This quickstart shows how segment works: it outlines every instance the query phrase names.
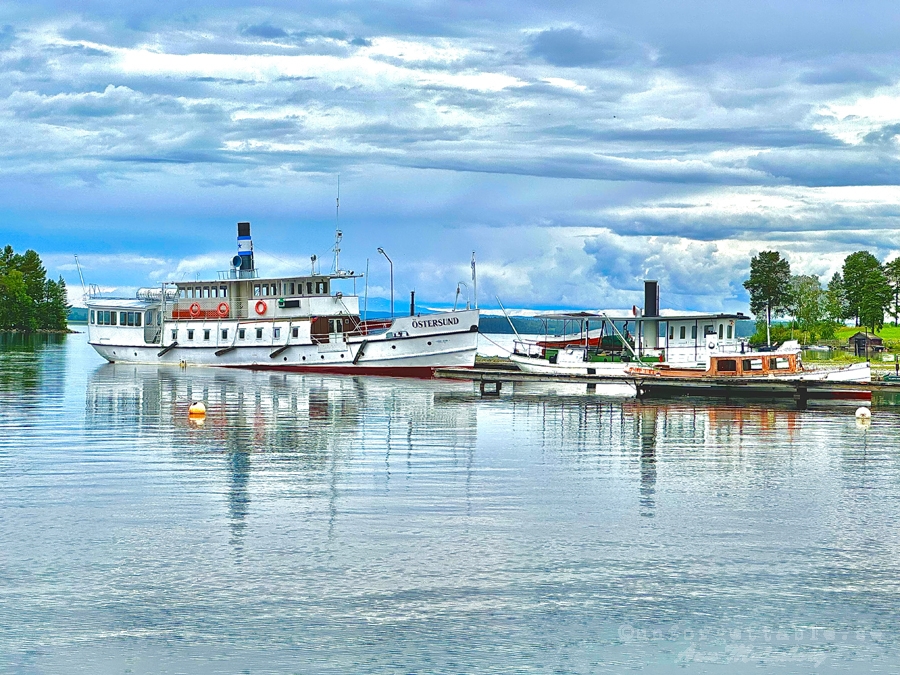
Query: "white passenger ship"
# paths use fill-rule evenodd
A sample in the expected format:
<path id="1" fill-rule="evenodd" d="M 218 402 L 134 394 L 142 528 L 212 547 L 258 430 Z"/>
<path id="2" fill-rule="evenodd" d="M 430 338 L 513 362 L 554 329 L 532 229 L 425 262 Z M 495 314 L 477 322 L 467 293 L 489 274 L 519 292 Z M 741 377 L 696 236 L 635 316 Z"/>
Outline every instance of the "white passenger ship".
<path id="1" fill-rule="evenodd" d="M 254 264 L 249 222 L 238 223 L 238 253 L 230 270 L 220 272 L 216 281 L 170 282 L 157 289 L 141 289 L 134 298 L 88 297 L 89 343 L 109 362 L 160 363 L 360 374 L 431 376 L 438 367 L 474 367 L 479 317 L 478 309 L 399 317 L 389 320 L 361 321 L 358 296 L 346 295 L 332 287 L 335 281 L 360 278 L 349 271 L 282 278 L 261 278 Z"/>

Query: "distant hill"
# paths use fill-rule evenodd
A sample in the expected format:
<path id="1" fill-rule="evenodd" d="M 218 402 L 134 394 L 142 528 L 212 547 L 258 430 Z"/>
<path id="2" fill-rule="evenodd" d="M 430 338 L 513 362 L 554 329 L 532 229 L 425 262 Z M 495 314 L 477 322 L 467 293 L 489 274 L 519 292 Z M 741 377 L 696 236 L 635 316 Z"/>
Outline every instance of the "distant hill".
<path id="1" fill-rule="evenodd" d="M 80 307 L 70 307 L 68 311 L 68 315 L 67 319 L 68 323 L 88 324 L 88 309 Z"/>

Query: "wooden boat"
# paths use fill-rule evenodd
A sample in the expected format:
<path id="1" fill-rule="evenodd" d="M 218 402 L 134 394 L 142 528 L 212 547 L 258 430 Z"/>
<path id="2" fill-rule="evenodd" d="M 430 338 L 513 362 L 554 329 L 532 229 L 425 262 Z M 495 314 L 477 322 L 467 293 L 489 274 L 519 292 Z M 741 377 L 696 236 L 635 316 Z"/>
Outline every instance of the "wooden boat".
<path id="1" fill-rule="evenodd" d="M 653 367 L 633 365 L 625 369 L 629 375 L 665 378 L 755 380 L 766 379 L 866 383 L 871 383 L 871 369 L 869 363 L 857 363 L 838 368 L 806 369 L 802 363 L 799 344 L 795 341 L 788 341 L 779 349 L 771 351 L 747 351 L 743 354 L 725 353 L 710 353 L 707 368 L 674 367 L 664 362 Z"/>

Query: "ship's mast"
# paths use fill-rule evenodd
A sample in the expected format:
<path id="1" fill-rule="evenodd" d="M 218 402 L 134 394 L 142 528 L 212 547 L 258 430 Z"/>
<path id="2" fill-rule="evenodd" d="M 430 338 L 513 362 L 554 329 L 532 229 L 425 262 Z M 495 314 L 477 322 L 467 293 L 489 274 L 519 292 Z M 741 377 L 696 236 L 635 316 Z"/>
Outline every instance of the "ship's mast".
<path id="1" fill-rule="evenodd" d="M 333 273 L 340 274 L 340 265 L 339 261 L 340 253 L 340 244 L 342 237 L 342 233 L 339 226 L 340 189 L 340 175 L 338 175 L 336 206 L 336 219 L 335 242 L 333 249 L 334 254 L 333 269 Z"/>

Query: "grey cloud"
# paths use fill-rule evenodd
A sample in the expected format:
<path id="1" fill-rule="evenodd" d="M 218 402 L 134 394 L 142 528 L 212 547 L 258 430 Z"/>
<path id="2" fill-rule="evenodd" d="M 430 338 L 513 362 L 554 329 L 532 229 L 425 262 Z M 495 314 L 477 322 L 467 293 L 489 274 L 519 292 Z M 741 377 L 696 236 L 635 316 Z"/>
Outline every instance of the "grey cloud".
<path id="1" fill-rule="evenodd" d="M 786 180 L 793 184 L 814 187 L 861 185 L 894 185 L 900 183 L 900 159 L 892 154 L 873 150 L 869 147 L 843 149 L 839 152 L 828 152 L 815 149 L 780 149 L 763 152 L 747 161 L 748 168 L 762 172 L 776 179 Z"/>
<path id="2" fill-rule="evenodd" d="M 724 302 L 743 299 L 747 296 L 739 284 L 749 266 L 749 259 L 724 254 L 715 243 L 700 242 L 648 241 L 646 237 L 623 238 L 608 234 L 600 234 L 585 240 L 583 251 L 593 259 L 592 273 L 605 279 L 616 289 L 640 291 L 644 278 L 659 279 L 662 294 L 667 299 L 663 306 L 681 308 L 688 302 L 706 299 L 709 309 L 719 309 Z M 666 252 L 676 245 L 686 248 L 681 255 L 672 255 Z"/>
<path id="3" fill-rule="evenodd" d="M 660 128 L 638 129 L 612 129 L 598 130 L 570 125 L 545 128 L 543 134 L 563 138 L 635 143 L 650 143 L 665 146 L 707 144 L 733 146 L 789 147 L 810 145 L 839 147 L 845 144 L 825 132 L 809 129 L 744 127 L 728 128 Z"/>
<path id="4" fill-rule="evenodd" d="M 283 29 L 272 25 L 268 23 L 259 24 L 247 26 L 241 29 L 241 35 L 257 37 L 267 39 L 279 39 L 288 37 L 288 33 Z"/>
<path id="5" fill-rule="evenodd" d="M 629 46 L 620 39 L 612 36 L 600 37 L 589 36 L 579 29 L 570 28 L 544 30 L 531 39 L 529 54 L 542 59 L 551 65 L 563 67 L 577 67 L 601 65 L 609 65 L 619 62 L 628 51 Z"/>
<path id="6" fill-rule="evenodd" d="M 798 80 L 805 84 L 818 85 L 851 84 L 855 86 L 862 84 L 869 85 L 890 85 L 891 79 L 868 68 L 850 66 L 838 67 L 810 71 L 803 73 Z"/>

